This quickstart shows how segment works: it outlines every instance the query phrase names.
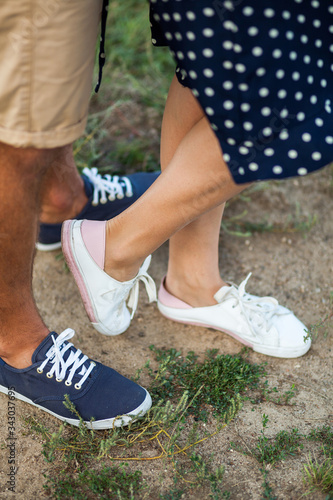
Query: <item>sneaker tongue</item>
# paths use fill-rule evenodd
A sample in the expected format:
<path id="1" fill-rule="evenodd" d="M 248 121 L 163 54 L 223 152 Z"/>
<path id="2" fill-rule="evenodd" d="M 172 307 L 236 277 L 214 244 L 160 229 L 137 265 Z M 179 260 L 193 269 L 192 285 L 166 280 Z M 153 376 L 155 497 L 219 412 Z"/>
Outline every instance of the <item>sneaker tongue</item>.
<path id="1" fill-rule="evenodd" d="M 32 362 L 33 364 L 40 361 L 44 361 L 46 357 L 46 354 L 49 350 L 54 344 L 53 343 L 52 336 L 55 338 L 59 335 L 55 332 L 50 332 L 48 336 L 44 339 L 38 347 L 37 347 L 32 356 Z"/>
<path id="2" fill-rule="evenodd" d="M 226 285 L 222 287 L 215 293 L 214 297 L 217 302 L 220 303 L 223 301 L 226 296 L 230 291 L 232 287 Z"/>

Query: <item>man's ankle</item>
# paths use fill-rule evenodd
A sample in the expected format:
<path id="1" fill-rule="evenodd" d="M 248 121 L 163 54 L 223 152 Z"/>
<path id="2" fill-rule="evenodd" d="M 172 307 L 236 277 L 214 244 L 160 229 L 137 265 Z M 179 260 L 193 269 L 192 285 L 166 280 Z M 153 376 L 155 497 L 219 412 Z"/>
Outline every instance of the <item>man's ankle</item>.
<path id="1" fill-rule="evenodd" d="M 32 355 L 36 349 L 47 336 L 49 334 L 49 330 L 45 327 L 44 331 L 39 332 L 39 334 L 35 334 L 31 340 L 29 337 L 29 342 L 26 341 L 26 336 L 23 340 L 16 336 L 15 340 L 8 342 L 2 341 L 0 344 L 0 356 L 3 361 L 7 364 L 15 368 L 19 369 L 26 368 L 32 364 Z"/>
<path id="2" fill-rule="evenodd" d="M 82 188 L 74 195 L 68 196 L 64 193 L 53 194 L 49 196 L 47 202 L 42 204 L 40 216 L 40 222 L 46 224 L 52 224 L 61 223 L 65 220 L 75 218 L 83 209 L 88 202 L 88 198 L 85 193 L 83 185 Z"/>

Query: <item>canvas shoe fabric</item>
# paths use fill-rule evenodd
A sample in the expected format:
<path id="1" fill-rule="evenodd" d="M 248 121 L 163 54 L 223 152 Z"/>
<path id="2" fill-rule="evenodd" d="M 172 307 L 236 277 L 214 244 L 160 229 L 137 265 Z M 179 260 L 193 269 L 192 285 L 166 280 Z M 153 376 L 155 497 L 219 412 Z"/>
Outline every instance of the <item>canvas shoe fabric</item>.
<path id="1" fill-rule="evenodd" d="M 64 403 L 66 394 L 84 421 L 86 426 L 97 430 L 123 426 L 147 412 L 151 406 L 151 397 L 145 389 L 121 375 L 111 368 L 90 359 L 78 349 L 69 341 L 75 334 L 74 330 L 68 328 L 59 335 L 52 331 L 41 343 L 33 353 L 31 366 L 23 369 L 17 369 L 10 366 L 0 358 L 0 391 L 4 393 L 14 391 L 15 397 L 47 412 L 54 416 L 75 426 L 79 426 L 80 422 L 78 416 L 67 408 Z"/>
<path id="2" fill-rule="evenodd" d="M 139 294 L 139 281 L 144 283 L 150 302 L 156 301 L 156 287 L 154 282 L 147 272 L 152 256 L 147 257 L 140 269 L 136 277 L 128 281 L 120 282 L 114 279 L 104 272 L 105 242 L 106 222 L 69 220 L 63 224 L 62 235 L 62 247 L 65 258 L 78 286 L 89 319 L 96 330 L 105 335 L 117 335 L 123 333 L 129 326 L 137 307 Z M 130 314 L 128 307 L 132 310 Z"/>
<path id="3" fill-rule="evenodd" d="M 136 201 L 150 186 L 157 178 L 161 172 L 139 172 L 127 176 L 107 175 L 101 175 L 96 168 L 84 168 L 82 172 L 82 176 L 85 192 L 88 198 L 88 201 L 84 208 L 75 218 L 78 220 L 84 219 L 93 220 L 107 220 L 118 215 Z M 61 231 L 62 223 L 54 224 L 49 224 L 41 223 L 36 248 L 42 251 L 51 251 L 61 248 Z"/>
<path id="4" fill-rule="evenodd" d="M 290 310 L 280 305 L 274 297 L 260 297 L 247 293 L 245 288 L 251 273 L 240 285 L 224 286 L 213 296 L 218 304 L 205 307 L 193 307 L 170 294 L 165 287 L 165 279 L 163 279 L 158 296 L 158 309 L 166 317 L 175 321 L 214 329 L 223 331 L 242 343 L 250 347 L 255 351 L 266 355 L 283 358 L 294 358 L 304 355 L 311 347 L 311 339 L 304 340 L 306 336 L 306 327 Z"/>

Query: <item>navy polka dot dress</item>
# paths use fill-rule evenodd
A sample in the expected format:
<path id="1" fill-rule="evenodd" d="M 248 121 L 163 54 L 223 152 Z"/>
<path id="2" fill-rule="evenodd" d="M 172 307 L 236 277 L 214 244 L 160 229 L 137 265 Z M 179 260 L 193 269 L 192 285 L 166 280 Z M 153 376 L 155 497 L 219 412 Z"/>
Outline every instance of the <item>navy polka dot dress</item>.
<path id="1" fill-rule="evenodd" d="M 150 14 L 153 45 L 168 45 L 177 63 L 177 75 L 180 82 L 191 89 L 202 107 L 221 145 L 224 157 L 236 183 L 241 183 L 267 179 L 277 179 L 306 174 L 322 167 L 333 161 L 333 0 L 150 0 Z"/>

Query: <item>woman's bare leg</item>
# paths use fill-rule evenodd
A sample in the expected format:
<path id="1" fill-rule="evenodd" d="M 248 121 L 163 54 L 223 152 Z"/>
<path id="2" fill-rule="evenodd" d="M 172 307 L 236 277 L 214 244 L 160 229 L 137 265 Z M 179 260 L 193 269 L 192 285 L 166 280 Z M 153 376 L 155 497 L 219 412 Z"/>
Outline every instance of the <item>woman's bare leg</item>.
<path id="1" fill-rule="evenodd" d="M 140 199 L 128 209 L 117 217 L 107 222 L 107 229 L 105 271 L 119 281 L 124 281 L 134 277 L 144 258 L 177 232 L 202 215 L 218 207 L 220 219 L 222 204 L 244 189 L 244 185 L 240 186 L 235 184 L 222 157 L 220 146 L 207 120 L 188 89 L 183 89 L 175 80 L 171 87 L 167 105 L 166 114 L 169 108 L 175 109 L 177 99 L 185 98 L 181 105 L 185 117 L 189 112 L 189 119 L 184 121 L 179 128 L 184 130 L 169 162 L 163 169 L 162 174 Z M 217 211 L 214 211 L 214 227 L 216 227 Z"/>
<path id="2" fill-rule="evenodd" d="M 193 306 L 202 306 L 216 303 L 213 297 L 216 291 L 225 284 L 220 275 L 218 254 L 219 236 L 224 203 L 197 219 L 171 237 L 169 243 L 169 259 L 167 276 L 165 285 L 170 293 Z M 161 141 L 161 163 L 162 171 L 170 162 L 183 138 L 193 126 L 197 122 L 205 115 L 190 90 L 181 86 L 175 77 L 170 88 L 168 100 L 163 119 Z"/>

